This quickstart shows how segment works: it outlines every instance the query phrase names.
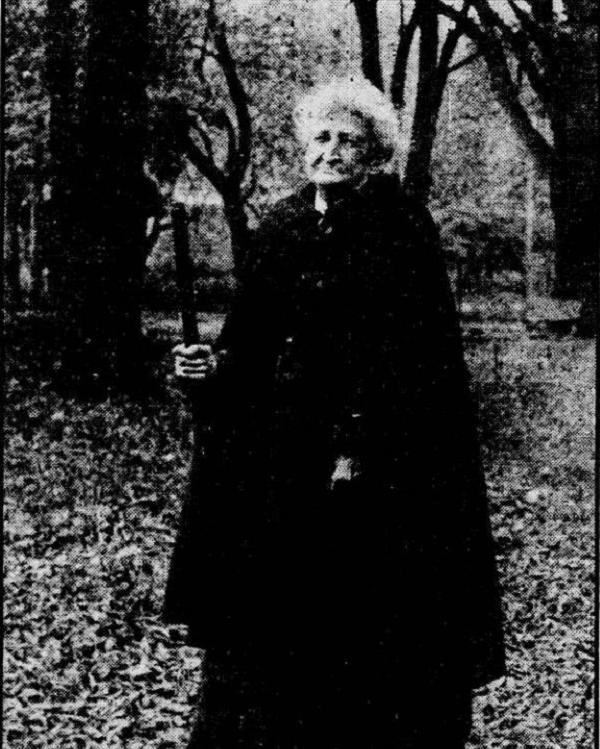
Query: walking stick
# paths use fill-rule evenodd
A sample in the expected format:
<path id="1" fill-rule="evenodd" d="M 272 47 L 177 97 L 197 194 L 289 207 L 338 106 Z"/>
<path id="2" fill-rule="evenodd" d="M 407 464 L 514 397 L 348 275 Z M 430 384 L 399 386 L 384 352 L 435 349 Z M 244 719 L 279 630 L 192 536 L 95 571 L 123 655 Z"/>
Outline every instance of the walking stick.
<path id="1" fill-rule="evenodd" d="M 182 326 L 183 340 L 186 346 L 200 343 L 200 336 L 197 323 L 194 299 L 194 267 L 191 259 L 189 242 L 187 210 L 182 203 L 174 203 L 171 210 L 171 216 L 175 256 L 176 274 L 179 297 Z M 200 417 L 200 408 L 195 389 L 189 388 L 187 392 L 189 397 L 193 422 L 194 434 L 194 443 L 205 432 Z"/>
<path id="2" fill-rule="evenodd" d="M 186 346 L 200 343 L 200 339 L 194 306 L 194 291 L 193 287 L 194 269 L 190 254 L 187 213 L 184 204 L 176 203 L 172 206 L 171 213 L 177 282 L 179 297 L 183 336 L 183 340 Z"/>

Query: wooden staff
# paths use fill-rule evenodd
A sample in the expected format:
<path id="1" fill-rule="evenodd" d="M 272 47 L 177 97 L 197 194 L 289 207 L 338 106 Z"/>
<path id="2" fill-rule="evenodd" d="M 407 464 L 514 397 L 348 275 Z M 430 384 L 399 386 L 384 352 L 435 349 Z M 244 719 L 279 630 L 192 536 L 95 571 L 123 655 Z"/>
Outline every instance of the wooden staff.
<path id="1" fill-rule="evenodd" d="M 184 343 L 187 346 L 200 343 L 200 337 L 196 318 L 193 281 L 194 277 L 194 267 L 191 259 L 189 242 L 187 213 L 184 205 L 180 203 L 175 203 L 172 208 L 171 213 L 176 272 Z"/>
<path id="2" fill-rule="evenodd" d="M 182 324 L 183 342 L 187 346 L 201 343 L 196 316 L 194 294 L 194 267 L 191 259 L 188 229 L 188 218 L 185 206 L 179 202 L 172 205 L 171 214 L 177 283 L 179 295 L 181 320 Z M 196 388 L 185 388 L 189 397 L 192 416 L 193 432 L 193 441 L 195 445 L 203 445 L 206 428 L 205 419 L 202 418 L 201 407 Z"/>

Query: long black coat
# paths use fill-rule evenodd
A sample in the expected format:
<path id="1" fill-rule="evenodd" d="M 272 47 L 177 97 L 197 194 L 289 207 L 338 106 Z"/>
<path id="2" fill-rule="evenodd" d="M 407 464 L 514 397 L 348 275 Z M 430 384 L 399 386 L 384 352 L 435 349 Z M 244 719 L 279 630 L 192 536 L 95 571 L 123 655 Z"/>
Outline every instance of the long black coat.
<path id="1" fill-rule="evenodd" d="M 484 483 L 455 311 L 433 223 L 427 211 L 404 196 L 396 180 L 380 176 L 335 204 L 325 222 L 315 209 L 312 185 L 277 204 L 259 229 L 236 297 L 217 346 L 228 351 L 219 371 L 201 395 L 210 426 L 203 449 L 197 449 L 167 589 L 166 619 L 189 624 L 193 640 L 204 647 L 249 643 L 349 647 L 376 640 L 406 651 L 407 662 L 453 663 L 475 686 L 503 674 L 503 646 L 500 607 Z M 352 455 L 361 467 L 357 479 L 330 489 L 330 477 L 338 455 Z"/>

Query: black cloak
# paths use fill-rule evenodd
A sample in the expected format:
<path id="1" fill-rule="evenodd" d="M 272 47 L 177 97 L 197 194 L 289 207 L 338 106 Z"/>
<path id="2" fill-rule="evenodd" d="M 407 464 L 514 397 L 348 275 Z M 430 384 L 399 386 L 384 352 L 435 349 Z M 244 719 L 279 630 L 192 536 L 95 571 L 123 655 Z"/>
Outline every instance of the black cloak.
<path id="1" fill-rule="evenodd" d="M 474 687 L 502 675 L 504 667 L 502 621 L 485 487 L 456 314 L 434 225 L 427 211 L 405 195 L 395 177 L 375 177 L 334 203 L 324 218 L 314 208 L 315 187 L 311 185 L 276 204 L 255 235 L 237 294 L 216 347 L 225 352 L 218 372 L 199 393 L 208 425 L 203 445 L 197 448 L 168 581 L 165 612 L 168 621 L 189 624 L 192 642 L 206 648 L 250 644 L 298 647 L 349 648 L 377 640 L 405 654 L 407 664 L 453 665 Z M 351 456 L 359 470 L 354 480 L 331 485 L 330 478 L 338 456 Z"/>

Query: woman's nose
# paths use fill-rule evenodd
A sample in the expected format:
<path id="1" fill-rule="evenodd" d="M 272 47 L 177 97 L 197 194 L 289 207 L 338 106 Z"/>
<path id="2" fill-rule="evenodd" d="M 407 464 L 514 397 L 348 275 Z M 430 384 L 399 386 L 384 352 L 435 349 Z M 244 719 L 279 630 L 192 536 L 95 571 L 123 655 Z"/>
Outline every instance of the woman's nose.
<path id="1" fill-rule="evenodd" d="M 340 142 L 338 138 L 332 138 L 326 145 L 326 154 L 327 158 L 334 158 L 339 156 L 339 152 Z"/>

